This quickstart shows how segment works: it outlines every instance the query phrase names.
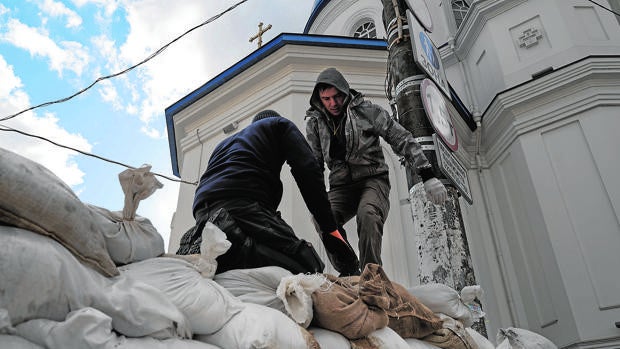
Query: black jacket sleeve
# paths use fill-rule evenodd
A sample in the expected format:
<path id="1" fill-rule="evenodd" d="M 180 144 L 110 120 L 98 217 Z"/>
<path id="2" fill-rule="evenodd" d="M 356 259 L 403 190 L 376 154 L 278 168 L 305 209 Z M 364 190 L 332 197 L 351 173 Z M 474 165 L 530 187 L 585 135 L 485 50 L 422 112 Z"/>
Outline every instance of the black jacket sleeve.
<path id="1" fill-rule="evenodd" d="M 293 176 L 300 191 L 306 205 L 324 233 L 328 233 L 337 229 L 337 225 L 333 217 L 330 204 L 327 196 L 323 172 L 308 143 L 303 135 L 296 125 L 287 120 L 286 126 L 283 131 L 282 146 L 284 150 L 286 161 L 289 165 Z"/>

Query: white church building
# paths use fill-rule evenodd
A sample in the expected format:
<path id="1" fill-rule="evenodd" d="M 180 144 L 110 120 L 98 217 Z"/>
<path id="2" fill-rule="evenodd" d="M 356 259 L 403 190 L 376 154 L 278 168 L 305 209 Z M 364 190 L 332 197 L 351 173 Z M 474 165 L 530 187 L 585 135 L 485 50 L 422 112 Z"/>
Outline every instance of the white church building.
<path id="1" fill-rule="evenodd" d="M 620 133 L 620 18 L 606 9 L 620 12 L 620 0 L 425 0 L 433 25 L 430 37 L 438 49 L 455 97 L 452 120 L 460 143 L 455 155 L 466 168 L 473 204 L 461 198 L 460 207 L 476 281 L 485 292 L 481 299 L 488 336 L 493 340 L 499 328 L 516 327 L 528 329 L 551 339 L 559 348 L 620 348 Z M 186 181 L 198 181 L 217 142 L 247 125 L 254 114 L 264 109 L 274 109 L 305 130 L 304 117 L 316 77 L 326 67 L 337 67 L 353 87 L 367 98 L 391 111 L 385 91 L 388 50 L 382 16 L 383 6 L 380 0 L 316 0 L 303 33 L 282 33 L 165 110 L 173 172 Z M 406 286 L 418 285 L 418 256 L 412 230 L 413 222 L 409 188 L 403 167 L 388 145 L 383 146 L 390 170 L 391 207 L 384 231 L 383 254 L 384 268 L 390 278 Z M 329 264 L 292 176 L 285 166 L 282 175 L 284 195 L 279 211 L 300 237 L 312 241 Z M 195 186 L 181 184 L 168 252 L 174 253 L 184 232 L 195 223 L 191 211 Z M 353 246 L 357 245 L 354 220 L 346 225 Z"/>

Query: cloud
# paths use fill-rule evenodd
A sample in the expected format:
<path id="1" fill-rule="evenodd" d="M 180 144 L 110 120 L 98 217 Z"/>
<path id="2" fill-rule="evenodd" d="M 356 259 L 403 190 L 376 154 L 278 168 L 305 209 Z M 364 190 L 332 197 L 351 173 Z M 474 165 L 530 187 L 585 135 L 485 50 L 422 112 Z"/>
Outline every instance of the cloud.
<path id="1" fill-rule="evenodd" d="M 71 71 L 80 76 L 89 62 L 90 58 L 87 51 L 82 44 L 72 41 L 62 41 L 59 45 L 49 38 L 44 30 L 27 26 L 16 19 L 10 19 L 7 24 L 7 31 L 0 34 L 0 40 L 8 42 L 18 47 L 28 51 L 32 56 L 40 56 L 49 59 L 50 68 L 55 71 L 61 76 L 63 71 L 67 70 Z"/>
<path id="2" fill-rule="evenodd" d="M 73 0 L 73 2 L 76 6 L 81 7 L 87 4 L 94 4 L 99 7 L 103 8 L 105 12 L 104 13 L 105 17 L 109 17 L 115 12 L 118 7 L 120 1 L 116 0 Z"/>
<path id="3" fill-rule="evenodd" d="M 70 186 L 75 186 L 83 183 L 84 172 L 80 170 L 74 160 L 75 152 L 54 146 L 44 141 L 35 139 L 12 132 L 0 131 L 0 147 L 13 151 L 45 166 Z M 27 112 L 15 118 L 0 123 L 0 125 L 7 126 L 23 131 L 48 138 L 65 145 L 89 152 L 92 147 L 87 140 L 78 134 L 73 134 L 62 128 L 58 123 L 58 119 L 52 114 L 47 113 L 40 117 L 31 112 Z M 0 79 L 3 83 L 0 89 L 0 113 L 2 117 L 13 114 L 30 106 L 29 97 L 22 89 L 22 81 L 14 75 L 13 69 L 0 54 Z"/>
<path id="4" fill-rule="evenodd" d="M 53 17 L 66 17 L 67 22 L 66 25 L 67 28 L 75 28 L 79 27 L 82 23 L 82 18 L 75 12 L 67 7 L 63 3 L 50 0 L 45 0 L 39 4 L 40 9 L 45 13 Z"/>

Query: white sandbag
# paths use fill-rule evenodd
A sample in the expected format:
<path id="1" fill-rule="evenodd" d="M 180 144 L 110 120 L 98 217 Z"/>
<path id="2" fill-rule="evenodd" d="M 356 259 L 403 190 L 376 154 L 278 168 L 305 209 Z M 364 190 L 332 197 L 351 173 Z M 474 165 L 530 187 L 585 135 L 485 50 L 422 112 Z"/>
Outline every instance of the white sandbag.
<path id="1" fill-rule="evenodd" d="M 384 328 L 374 331 L 368 335 L 366 339 L 352 341 L 352 348 L 355 349 L 356 347 L 356 342 L 367 340 L 370 342 L 373 348 L 382 349 L 410 349 L 409 344 L 393 330 L 388 327 L 384 327 Z"/>
<path id="2" fill-rule="evenodd" d="M 109 229 L 104 235 L 107 250 L 110 256 L 116 265 L 122 265 L 160 256 L 165 252 L 164 242 L 162 237 L 149 219 L 140 216 L 136 216 L 130 220 L 124 219 L 122 215 L 122 211 L 111 211 L 97 206 L 89 205 L 90 209 L 108 220 L 109 224 L 114 226 L 114 229 Z"/>
<path id="3" fill-rule="evenodd" d="M 234 269 L 215 275 L 213 279 L 219 284 L 225 288 L 235 296 L 244 302 L 262 305 L 287 313 L 283 301 L 276 295 L 276 291 L 281 281 L 284 277 L 293 276 L 291 272 L 283 268 L 275 266 L 247 269 Z"/>
<path id="4" fill-rule="evenodd" d="M 232 317 L 232 319 L 217 332 L 211 335 L 196 335 L 194 339 L 224 348 L 242 348 L 246 349 L 271 348 L 304 349 L 317 347 L 316 341 L 310 333 L 281 312 L 268 307 L 250 303 L 245 303 L 245 308 L 239 313 Z"/>
<path id="5" fill-rule="evenodd" d="M 319 344 L 321 348 L 330 349 L 328 348 L 341 349 L 351 349 L 351 342 L 345 337 L 339 333 L 325 329 L 311 326 L 307 329 L 314 337 Z"/>
<path id="6" fill-rule="evenodd" d="M 190 263 L 183 259 L 166 257 L 159 257 L 118 267 L 122 275 L 149 284 L 167 295 L 168 299 L 183 313 L 189 322 L 193 333 L 207 335 L 219 330 L 236 314 L 244 308 L 242 302 L 221 286 L 211 279 L 203 277 Z"/>
<path id="7" fill-rule="evenodd" d="M 0 284 L 2 288 L 0 295 L 0 307 L 7 310 L 13 326 L 28 320 L 41 318 L 59 321 L 63 321 L 69 312 L 86 307 L 93 307 L 110 316 L 115 330 L 122 334 L 133 337 L 148 336 L 163 338 L 178 336 L 184 337 L 191 336 L 185 317 L 168 299 L 166 295 L 151 286 L 122 276 L 107 278 L 77 260 L 75 256 L 57 242 L 47 237 L 22 229 L 6 226 L 0 226 Z"/>
<path id="8" fill-rule="evenodd" d="M 491 341 L 475 330 L 469 327 L 465 328 L 465 329 L 469 334 L 478 347 L 478 349 L 495 349 L 495 346 Z"/>
<path id="9" fill-rule="evenodd" d="M 122 211 L 110 211 L 104 208 L 88 205 L 90 209 L 106 218 L 114 228 L 107 229 L 104 235 L 107 249 L 112 259 L 117 265 L 140 261 L 162 255 L 165 251 L 163 238 L 149 220 L 136 214 L 140 201 L 152 195 L 155 191 L 163 186 L 150 171 L 151 165 L 144 165 L 139 168 L 125 170 L 119 174 L 119 181 L 124 194 L 124 206 Z"/>
<path id="10" fill-rule="evenodd" d="M 497 342 L 504 346 L 505 348 L 514 349 L 557 349 L 557 346 L 547 338 L 537 333 L 525 329 L 510 327 L 503 329 L 499 329 L 497 336 Z M 510 346 L 506 346 L 507 343 Z"/>
<path id="11" fill-rule="evenodd" d="M 439 347 L 434 345 L 423 340 L 412 338 L 406 338 L 405 341 L 409 346 L 409 349 L 442 349 Z"/>
<path id="12" fill-rule="evenodd" d="M 66 349 L 75 348 L 84 349 L 88 348 L 97 349 L 142 349 L 146 348 L 153 349 L 172 349 L 176 348 L 199 349 L 217 349 L 217 347 L 201 342 L 176 338 L 172 338 L 161 340 L 149 337 L 131 338 L 116 334 L 112 329 L 112 319 L 104 313 L 92 308 L 82 308 L 82 309 L 69 313 L 65 321 L 60 322 L 44 319 L 35 319 L 16 325 L 19 335 L 48 349 Z"/>
<path id="13" fill-rule="evenodd" d="M 463 303 L 458 292 L 452 288 L 446 285 L 437 283 L 432 283 L 413 287 L 406 289 L 422 303 L 435 313 L 441 313 L 460 321 L 466 327 L 471 327 L 474 322 L 473 314 L 467 305 Z"/>
<path id="14" fill-rule="evenodd" d="M 323 285 L 327 282 L 327 278 L 322 274 L 301 274 L 284 277 L 281 281 L 276 290 L 276 294 L 283 302 L 286 310 L 290 317 L 297 323 L 306 329 L 310 324 L 313 317 L 313 310 L 312 293 L 319 289 Z"/>
<path id="15" fill-rule="evenodd" d="M 207 263 L 205 264 L 211 266 L 211 270 L 201 270 L 201 274 L 206 277 L 213 278 L 217 268 L 217 262 L 216 258 L 228 251 L 231 246 L 231 242 L 227 238 L 226 234 L 221 229 L 211 222 L 207 222 L 204 227 L 201 233 L 200 255 Z"/>
<path id="16" fill-rule="evenodd" d="M 31 342 L 26 339 L 16 335 L 12 335 L 0 334 L 0 349 L 45 349 L 45 348 L 37 344 Z"/>
<path id="17" fill-rule="evenodd" d="M 46 168 L 39 164 L 5 149 L 0 148 L 0 213 L 0 222 L 19 227 L 44 235 L 51 237 L 59 242 L 83 262 L 91 266 L 104 275 L 109 276 L 119 275 L 117 270 L 107 251 L 102 227 L 110 227 L 104 218 L 93 213 L 75 194 L 63 181 Z"/>

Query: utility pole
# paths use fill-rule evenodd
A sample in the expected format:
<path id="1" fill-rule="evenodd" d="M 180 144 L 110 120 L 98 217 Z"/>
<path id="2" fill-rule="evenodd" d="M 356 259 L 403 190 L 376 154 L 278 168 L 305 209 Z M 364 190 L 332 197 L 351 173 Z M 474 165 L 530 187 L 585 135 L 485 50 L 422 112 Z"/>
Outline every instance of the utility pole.
<path id="1" fill-rule="evenodd" d="M 383 20 L 387 34 L 388 52 L 388 97 L 399 123 L 413 134 L 414 138 L 422 145 L 424 153 L 432 165 L 435 176 L 444 183 L 448 190 L 448 198 L 443 205 L 433 205 L 427 198 L 420 178 L 410 169 L 406 168 L 409 191 L 409 195 L 414 223 L 414 232 L 419 260 L 418 275 L 420 284 L 439 283 L 449 286 L 460 292 L 465 286 L 476 285 L 476 281 L 462 218 L 459 200 L 459 191 L 441 170 L 435 148 L 435 142 L 443 142 L 439 137 L 433 137 L 437 126 L 433 124 L 425 111 L 421 90 L 424 84 L 428 84 L 428 74 L 416 63 L 413 40 L 410 21 L 417 18 L 406 14 L 408 7 L 404 0 L 383 0 Z M 473 326 L 476 330 L 486 336 L 486 328 L 480 320 Z M 430 47 L 416 48 L 416 50 L 426 50 Z M 428 39 L 423 45 L 433 44 Z M 421 27 L 420 23 L 416 21 L 415 25 Z M 392 89 L 394 93 L 392 100 Z"/>

